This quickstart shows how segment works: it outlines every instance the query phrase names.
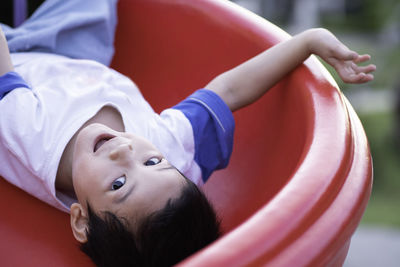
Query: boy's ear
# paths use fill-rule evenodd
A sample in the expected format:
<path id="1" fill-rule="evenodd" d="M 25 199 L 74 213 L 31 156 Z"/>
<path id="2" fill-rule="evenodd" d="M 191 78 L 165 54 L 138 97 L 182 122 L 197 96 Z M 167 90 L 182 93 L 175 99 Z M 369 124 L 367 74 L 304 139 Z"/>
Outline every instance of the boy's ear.
<path id="1" fill-rule="evenodd" d="M 86 213 L 81 204 L 77 203 L 73 203 L 71 206 L 70 213 L 70 220 L 71 226 L 75 239 L 81 243 L 85 243 L 87 240 L 86 231 L 88 222 L 88 218 Z"/>

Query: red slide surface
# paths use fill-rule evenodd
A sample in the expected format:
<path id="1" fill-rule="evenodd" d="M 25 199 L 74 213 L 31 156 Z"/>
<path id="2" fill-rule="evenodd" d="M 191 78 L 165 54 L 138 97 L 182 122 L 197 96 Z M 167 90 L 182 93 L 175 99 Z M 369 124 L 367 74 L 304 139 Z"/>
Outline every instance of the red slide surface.
<path id="1" fill-rule="evenodd" d="M 360 220 L 370 196 L 372 180 L 372 164 L 367 139 L 358 117 L 331 77 L 315 57 L 311 57 L 272 89 L 257 103 L 235 113 L 236 127 L 234 150 L 229 168 L 216 172 L 206 184 L 205 189 L 221 217 L 224 237 L 182 262 L 182 266 L 341 266 L 346 256 L 351 238 Z M 203 87 L 215 76 L 290 36 L 267 21 L 227 1 L 197 0 L 119 0 L 119 20 L 116 39 L 116 51 L 112 67 L 133 79 L 153 107 L 158 111 L 175 104 L 195 90 Z M 80 252 L 70 230 L 69 216 L 47 205 L 0 179 L 0 250 L 1 266 L 92 266 L 90 260 Z"/>

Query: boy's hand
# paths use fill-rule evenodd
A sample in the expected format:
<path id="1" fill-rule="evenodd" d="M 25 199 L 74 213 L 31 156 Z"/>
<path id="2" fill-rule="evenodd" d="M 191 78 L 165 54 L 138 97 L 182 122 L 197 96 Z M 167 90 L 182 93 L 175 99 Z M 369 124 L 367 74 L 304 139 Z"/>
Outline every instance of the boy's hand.
<path id="1" fill-rule="evenodd" d="M 222 98 L 232 111 L 234 111 L 252 103 L 258 99 L 287 74 L 294 69 L 312 54 L 318 55 L 329 64 L 333 66 L 340 76 L 342 80 L 348 83 L 362 83 L 367 82 L 373 79 L 371 72 L 377 68 L 373 65 L 363 66 L 356 65 L 370 59 L 370 55 L 359 55 L 355 52 L 350 50 L 344 45 L 331 33 L 327 30 L 323 29 L 311 29 L 294 36 L 286 41 L 279 43 L 236 67 L 218 76 L 205 87 L 217 93 Z"/>
<path id="2" fill-rule="evenodd" d="M 309 46 L 310 52 L 319 56 L 330 65 L 333 66 L 343 81 L 347 83 L 364 83 L 373 80 L 374 76 L 370 73 L 376 69 L 376 66 L 372 64 L 365 66 L 358 66 L 357 64 L 370 60 L 370 55 L 361 55 L 349 49 L 342 43 L 331 33 L 327 30 L 323 29 L 312 29 L 310 32 Z"/>

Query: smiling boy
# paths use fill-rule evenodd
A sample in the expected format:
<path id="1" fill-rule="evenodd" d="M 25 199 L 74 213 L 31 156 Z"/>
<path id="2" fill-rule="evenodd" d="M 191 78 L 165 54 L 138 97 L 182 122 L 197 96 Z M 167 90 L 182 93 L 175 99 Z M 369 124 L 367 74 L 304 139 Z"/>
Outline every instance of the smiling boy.
<path id="1" fill-rule="evenodd" d="M 106 210 L 111 212 L 119 217 L 126 218 L 130 221 L 146 217 L 151 213 L 162 209 L 169 199 L 173 199 L 179 196 L 186 183 L 185 178 L 171 165 L 165 159 L 162 155 L 150 142 L 138 136 L 124 132 L 117 132 L 101 124 L 93 123 L 81 130 L 77 138 L 73 155 L 72 174 L 74 188 L 70 189 L 76 193 L 78 203 L 72 204 L 71 209 L 72 226 L 76 239 L 82 243 L 86 242 L 86 207 L 79 203 L 90 203 L 94 211 Z"/>

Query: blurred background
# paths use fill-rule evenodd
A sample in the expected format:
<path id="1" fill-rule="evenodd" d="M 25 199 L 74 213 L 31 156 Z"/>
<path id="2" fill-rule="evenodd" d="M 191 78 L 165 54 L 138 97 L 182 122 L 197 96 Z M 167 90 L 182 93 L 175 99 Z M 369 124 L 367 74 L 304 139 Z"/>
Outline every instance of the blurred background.
<path id="1" fill-rule="evenodd" d="M 325 65 L 332 74 L 344 93 L 350 101 L 357 112 L 364 126 L 369 141 L 373 159 L 374 175 L 373 192 L 360 226 L 353 237 L 349 253 L 344 266 L 348 267 L 369 266 L 400 266 L 400 0 L 271 0 L 232 0 L 236 3 L 267 19 L 292 34 L 314 27 L 324 27 L 332 31 L 350 48 L 362 54 L 366 53 L 372 55 L 372 63 L 377 64 L 377 70 L 374 74 L 375 80 L 369 83 L 361 85 L 348 85 L 343 83 L 330 66 Z"/>

